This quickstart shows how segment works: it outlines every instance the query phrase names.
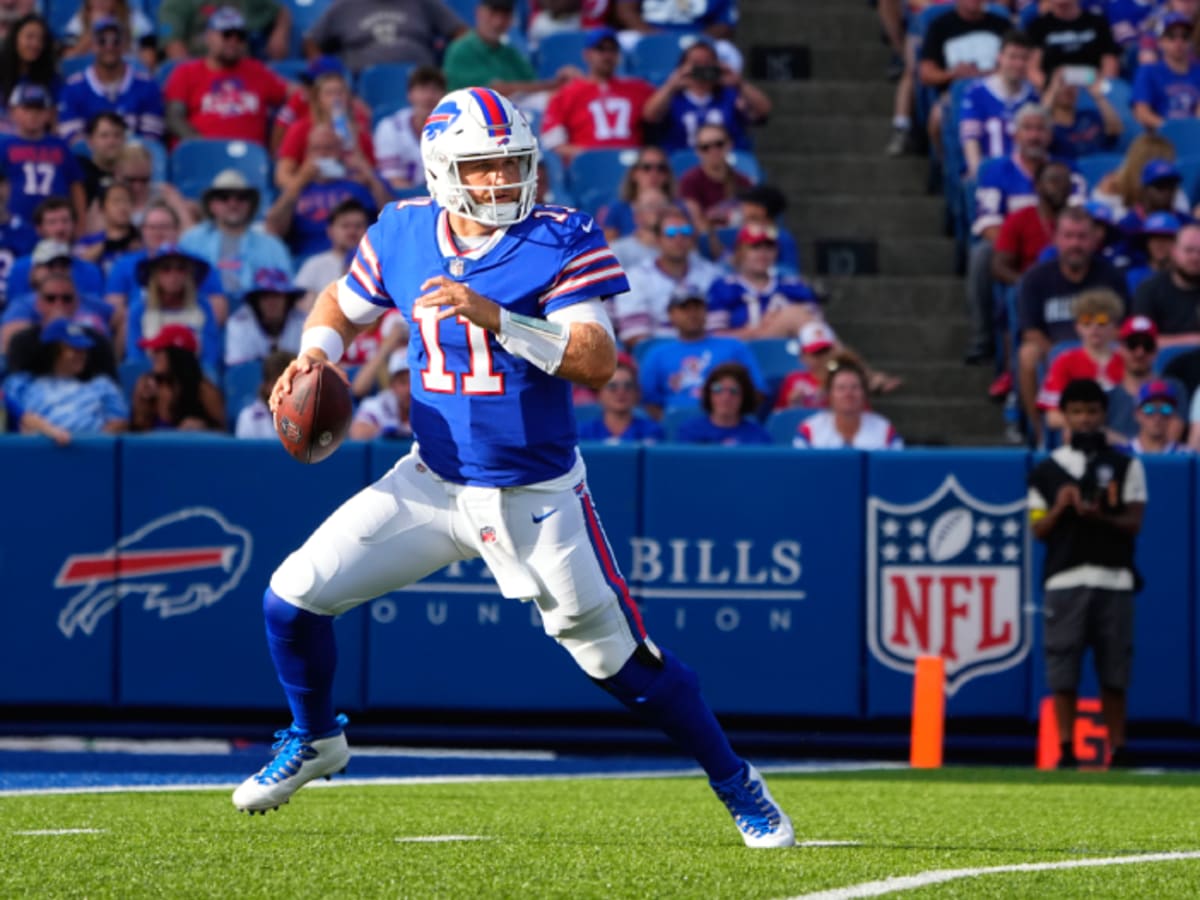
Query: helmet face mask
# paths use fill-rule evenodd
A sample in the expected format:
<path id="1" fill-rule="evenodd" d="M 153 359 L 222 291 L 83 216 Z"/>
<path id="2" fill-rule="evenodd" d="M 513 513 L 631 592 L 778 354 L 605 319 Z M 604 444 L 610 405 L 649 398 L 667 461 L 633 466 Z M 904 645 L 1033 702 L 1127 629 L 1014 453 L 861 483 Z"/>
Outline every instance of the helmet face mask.
<path id="1" fill-rule="evenodd" d="M 527 120 L 506 98 L 489 89 L 470 88 L 446 94 L 426 120 L 421 139 L 421 149 L 430 194 L 444 208 L 453 213 L 492 227 L 511 226 L 523 220 L 532 212 L 537 184 L 538 145 Z M 468 185 L 463 176 L 463 164 L 474 161 L 516 159 L 519 171 L 517 180 L 509 183 Z M 519 191 L 518 200 L 497 202 L 496 193 L 511 190 Z"/>

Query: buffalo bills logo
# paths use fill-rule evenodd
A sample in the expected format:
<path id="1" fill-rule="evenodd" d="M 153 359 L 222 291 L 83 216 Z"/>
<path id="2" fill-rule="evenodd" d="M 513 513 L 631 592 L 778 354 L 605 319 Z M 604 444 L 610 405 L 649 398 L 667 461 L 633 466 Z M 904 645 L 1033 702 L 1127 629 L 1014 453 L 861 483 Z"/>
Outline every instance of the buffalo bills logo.
<path id="1" fill-rule="evenodd" d="M 886 667 L 911 674 L 920 655 L 938 655 L 945 661 L 947 693 L 952 696 L 969 679 L 1014 667 L 1026 657 L 1033 638 L 1027 599 L 1030 595 L 1030 551 L 1024 497 L 1002 505 L 986 503 L 968 494 L 954 476 L 948 476 L 935 492 L 914 504 L 894 504 L 875 496 L 869 497 L 867 515 L 868 559 L 868 645 L 873 656 Z"/>
<path id="2" fill-rule="evenodd" d="M 459 106 L 453 101 L 448 101 L 437 106 L 425 121 L 423 132 L 423 140 L 432 140 L 440 135 L 457 119 L 461 112 Z"/>
<path id="3" fill-rule="evenodd" d="M 227 521 L 221 514 L 211 508 L 195 507 L 178 511 L 151 521 L 103 552 L 69 555 L 54 582 L 56 588 L 80 588 L 58 615 L 58 628 L 69 639 L 77 630 L 91 636 L 102 617 L 129 595 L 142 595 L 142 608 L 164 618 L 188 614 L 211 606 L 237 586 L 249 565 L 253 541 L 248 531 Z"/>

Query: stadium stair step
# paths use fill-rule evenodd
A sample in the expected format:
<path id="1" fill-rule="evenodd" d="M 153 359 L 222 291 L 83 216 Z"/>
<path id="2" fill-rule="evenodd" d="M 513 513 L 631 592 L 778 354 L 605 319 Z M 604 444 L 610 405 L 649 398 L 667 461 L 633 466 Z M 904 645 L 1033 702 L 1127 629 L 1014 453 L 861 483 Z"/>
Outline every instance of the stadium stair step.
<path id="1" fill-rule="evenodd" d="M 790 202 L 784 219 L 800 245 L 803 273 L 824 284 L 831 296 L 826 315 L 841 337 L 876 366 L 905 379 L 903 389 L 872 401 L 910 443 L 934 442 L 961 445 L 1003 445 L 1004 425 L 1000 408 L 986 398 L 992 368 L 963 365 L 968 333 L 963 280 L 956 274 L 954 241 L 947 235 L 943 197 L 926 193 L 931 164 L 922 156 L 890 158 L 883 152 L 888 139 L 894 86 L 885 79 L 891 50 L 882 42 L 875 10 L 857 0 L 739 0 L 738 42 L 749 61 L 755 58 L 755 48 L 804 46 L 808 51 L 810 78 L 791 81 L 755 81 L 773 100 L 774 111 L 767 126 L 755 132 L 755 148 L 769 182 L 781 187 Z"/>

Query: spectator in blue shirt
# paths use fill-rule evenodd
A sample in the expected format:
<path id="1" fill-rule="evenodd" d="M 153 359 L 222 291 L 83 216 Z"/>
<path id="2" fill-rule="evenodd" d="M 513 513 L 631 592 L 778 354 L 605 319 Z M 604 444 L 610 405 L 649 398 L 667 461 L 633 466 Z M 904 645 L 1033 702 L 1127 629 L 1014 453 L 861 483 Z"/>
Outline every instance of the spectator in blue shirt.
<path id="1" fill-rule="evenodd" d="M 639 413 L 638 408 L 640 397 L 636 367 L 629 359 L 619 359 L 612 377 L 599 393 L 599 404 L 603 410 L 602 415 L 580 425 L 578 429 L 579 440 L 601 441 L 608 444 L 629 443 L 652 443 L 664 439 L 663 429 L 657 422 Z"/>
<path id="2" fill-rule="evenodd" d="M 1050 157 L 1066 160 L 1074 160 L 1084 155 L 1112 151 L 1116 147 L 1124 127 L 1120 115 L 1105 95 L 1100 80 L 1093 80 L 1083 87 L 1068 82 L 1065 68 L 1059 68 L 1052 76 L 1043 101 L 1050 114 L 1052 129 Z M 1079 102 L 1081 89 L 1092 98 L 1092 105 L 1081 106 Z"/>
<path id="3" fill-rule="evenodd" d="M 771 444 L 772 440 L 768 432 L 752 418 L 761 398 L 746 367 L 735 361 L 715 366 L 709 373 L 703 385 L 701 405 L 706 414 L 683 422 L 676 433 L 676 440 L 683 443 L 733 445 Z"/>
<path id="4" fill-rule="evenodd" d="M 1133 110 L 1135 119 L 1148 130 L 1157 130 L 1168 120 L 1194 118 L 1200 103 L 1200 63 L 1193 61 L 1191 44 L 1192 24 L 1188 17 L 1173 12 L 1162 19 L 1159 31 L 1160 62 L 1139 66 L 1133 88 Z"/>

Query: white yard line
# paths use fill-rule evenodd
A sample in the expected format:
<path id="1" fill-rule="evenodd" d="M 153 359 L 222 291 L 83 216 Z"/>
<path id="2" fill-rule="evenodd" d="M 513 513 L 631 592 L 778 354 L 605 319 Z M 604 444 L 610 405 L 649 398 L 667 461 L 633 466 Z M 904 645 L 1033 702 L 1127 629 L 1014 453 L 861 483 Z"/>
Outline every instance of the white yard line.
<path id="1" fill-rule="evenodd" d="M 435 843 L 490 840 L 488 836 L 474 835 L 431 835 L 429 836 L 421 836 L 395 837 L 396 843 Z"/>
<path id="2" fill-rule="evenodd" d="M 11 832 L 15 835 L 22 836 L 50 836 L 67 835 L 90 834 L 100 834 L 105 833 L 105 829 L 85 828 L 57 829 L 25 830 Z"/>
<path id="3" fill-rule="evenodd" d="M 1039 863 L 1015 864 L 992 867 L 934 870 L 907 876 L 901 876 L 791 897 L 787 900 L 851 900 L 855 898 L 876 897 L 967 878 L 974 878 L 990 874 L 1032 872 L 1125 865 L 1133 865 L 1184 860 L 1200 859 L 1200 851 L 1187 851 L 1112 857 L 1067 860 Z"/>

